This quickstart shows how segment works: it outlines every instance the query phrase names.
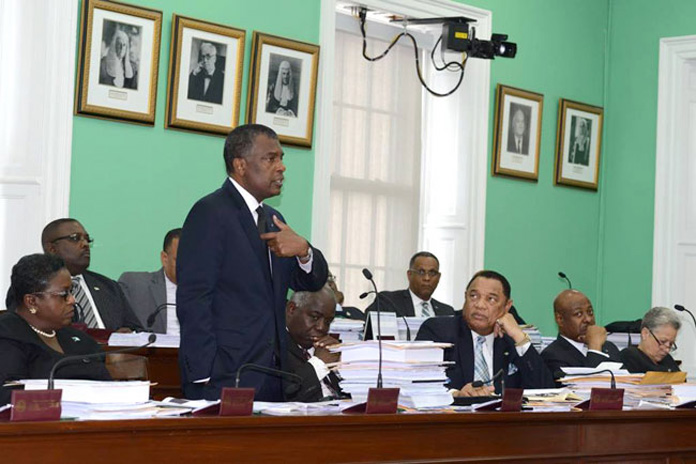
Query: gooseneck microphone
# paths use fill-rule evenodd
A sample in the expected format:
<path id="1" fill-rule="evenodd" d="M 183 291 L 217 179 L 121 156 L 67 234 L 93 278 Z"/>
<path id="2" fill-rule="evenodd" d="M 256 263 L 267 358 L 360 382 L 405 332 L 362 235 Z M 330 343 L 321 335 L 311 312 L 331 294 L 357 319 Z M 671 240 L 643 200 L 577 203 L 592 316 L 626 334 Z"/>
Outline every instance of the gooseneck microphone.
<path id="1" fill-rule="evenodd" d="M 381 325 L 380 321 L 381 317 L 380 304 L 380 299 L 376 297 L 377 318 L 378 348 L 379 354 L 378 363 L 378 367 L 377 388 L 383 388 L 382 373 L 382 345 L 381 341 L 382 336 L 381 331 Z M 379 294 L 371 272 L 366 268 L 361 271 L 365 278 L 371 282 L 374 289 L 375 294 Z"/>
<path id="2" fill-rule="evenodd" d="M 245 363 L 237 370 L 235 378 L 235 388 L 239 388 L 240 381 L 242 372 L 246 370 L 255 371 L 285 379 L 291 381 L 294 385 L 286 387 L 284 391 L 287 396 L 292 396 L 298 393 L 302 385 L 302 378 L 296 374 L 252 363 Z"/>
<path id="3" fill-rule="evenodd" d="M 568 288 L 571 289 L 573 288 L 572 284 L 570 280 L 564 272 L 560 271 L 559 270 L 558 275 L 559 277 L 566 280 L 568 284 Z"/>
<path id="4" fill-rule="evenodd" d="M 155 310 L 149 315 L 146 321 L 146 324 L 148 329 L 152 327 L 158 314 L 170 306 L 176 307 L 176 304 L 172 303 L 164 303 L 158 306 L 157 306 Z"/>
<path id="5" fill-rule="evenodd" d="M 155 342 L 158 337 L 154 334 L 150 334 L 147 344 L 135 347 L 129 347 L 117 350 L 106 352 L 104 351 L 87 355 L 80 355 L 68 356 L 61 359 L 54 364 L 50 372 L 48 380 L 48 390 L 54 389 L 54 379 L 55 373 L 59 367 L 78 361 L 88 363 L 90 359 L 104 358 L 109 354 L 124 353 L 138 350 L 149 346 Z"/>
<path id="6" fill-rule="evenodd" d="M 484 386 L 485 385 L 493 384 L 497 378 L 501 377 L 504 373 L 504 369 L 501 368 L 493 377 L 486 381 L 477 380 L 472 382 L 472 387 L 476 388 L 480 388 Z M 502 382 L 502 390 L 504 390 L 504 377 L 501 382 Z"/>
<path id="7" fill-rule="evenodd" d="M 393 308 L 396 315 L 402 318 L 406 326 L 407 337 L 407 341 L 411 341 L 411 333 L 409 325 L 405 316 L 401 312 L 399 308 L 393 303 L 390 298 L 383 294 L 377 293 L 373 290 L 371 291 L 365 292 L 360 295 L 359 298 L 362 299 L 366 298 L 369 294 L 376 294 L 376 299 L 383 298 L 388 302 L 389 302 L 391 307 Z"/>
<path id="8" fill-rule="evenodd" d="M 691 317 L 694 322 L 695 326 L 696 324 L 696 318 L 695 318 L 693 313 L 683 306 L 681 305 L 674 305 L 674 309 L 679 311 L 682 312 L 687 312 Z"/>

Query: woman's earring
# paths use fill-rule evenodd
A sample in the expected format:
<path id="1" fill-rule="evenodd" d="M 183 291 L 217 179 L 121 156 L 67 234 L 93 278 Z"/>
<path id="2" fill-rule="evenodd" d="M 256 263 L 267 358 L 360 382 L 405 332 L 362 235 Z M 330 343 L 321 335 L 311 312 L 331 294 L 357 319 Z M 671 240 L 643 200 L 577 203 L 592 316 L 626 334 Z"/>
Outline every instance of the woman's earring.
<path id="1" fill-rule="evenodd" d="M 28 309 L 31 314 L 35 314 L 37 313 L 37 309 L 35 308 L 30 308 Z"/>

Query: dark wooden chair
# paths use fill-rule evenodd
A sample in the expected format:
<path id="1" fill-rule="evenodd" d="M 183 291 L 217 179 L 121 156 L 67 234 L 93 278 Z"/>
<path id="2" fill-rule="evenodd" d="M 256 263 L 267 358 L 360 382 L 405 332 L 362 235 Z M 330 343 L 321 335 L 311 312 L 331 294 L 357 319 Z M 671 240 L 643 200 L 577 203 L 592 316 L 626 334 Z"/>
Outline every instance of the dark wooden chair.
<path id="1" fill-rule="evenodd" d="M 106 357 L 105 365 L 113 380 L 149 380 L 148 370 L 149 362 L 147 357 L 125 353 L 109 353 Z"/>

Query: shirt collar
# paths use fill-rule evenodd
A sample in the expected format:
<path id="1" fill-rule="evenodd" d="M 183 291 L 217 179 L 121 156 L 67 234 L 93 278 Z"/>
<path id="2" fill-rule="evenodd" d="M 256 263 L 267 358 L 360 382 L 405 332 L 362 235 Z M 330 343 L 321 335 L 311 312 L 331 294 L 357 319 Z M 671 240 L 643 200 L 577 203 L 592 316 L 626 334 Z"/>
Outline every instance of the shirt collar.
<path id="1" fill-rule="evenodd" d="M 237 189 L 245 202 L 251 213 L 256 217 L 256 210 L 262 203 L 258 202 L 254 196 L 245 189 L 236 181 L 232 177 L 228 177 L 228 178 L 236 189 Z"/>
<path id="2" fill-rule="evenodd" d="M 177 288 L 176 287 L 177 285 L 171 281 L 168 277 L 164 269 L 162 271 L 164 275 L 166 288 L 167 287 Z"/>
<path id="3" fill-rule="evenodd" d="M 561 334 L 560 336 L 568 342 L 584 355 L 586 355 L 588 350 L 586 345 L 585 344 L 571 339 Z"/>
<path id="4" fill-rule="evenodd" d="M 411 289 L 409 288 L 408 290 L 412 300 L 414 307 L 419 307 L 421 306 L 421 302 L 425 301 L 429 303 L 431 299 L 427 300 L 423 300 L 413 293 Z"/>

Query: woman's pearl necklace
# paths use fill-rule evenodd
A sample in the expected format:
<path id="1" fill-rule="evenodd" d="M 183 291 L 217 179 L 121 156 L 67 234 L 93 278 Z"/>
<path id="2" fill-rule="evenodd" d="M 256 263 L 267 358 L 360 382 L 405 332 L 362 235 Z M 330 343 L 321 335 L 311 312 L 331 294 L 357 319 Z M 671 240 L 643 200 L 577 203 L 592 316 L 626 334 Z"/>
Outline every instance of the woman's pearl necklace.
<path id="1" fill-rule="evenodd" d="M 49 338 L 54 338 L 56 335 L 56 331 L 52 330 L 50 333 L 40 330 L 33 326 L 34 325 L 29 324 L 31 329 L 40 335 Z"/>

